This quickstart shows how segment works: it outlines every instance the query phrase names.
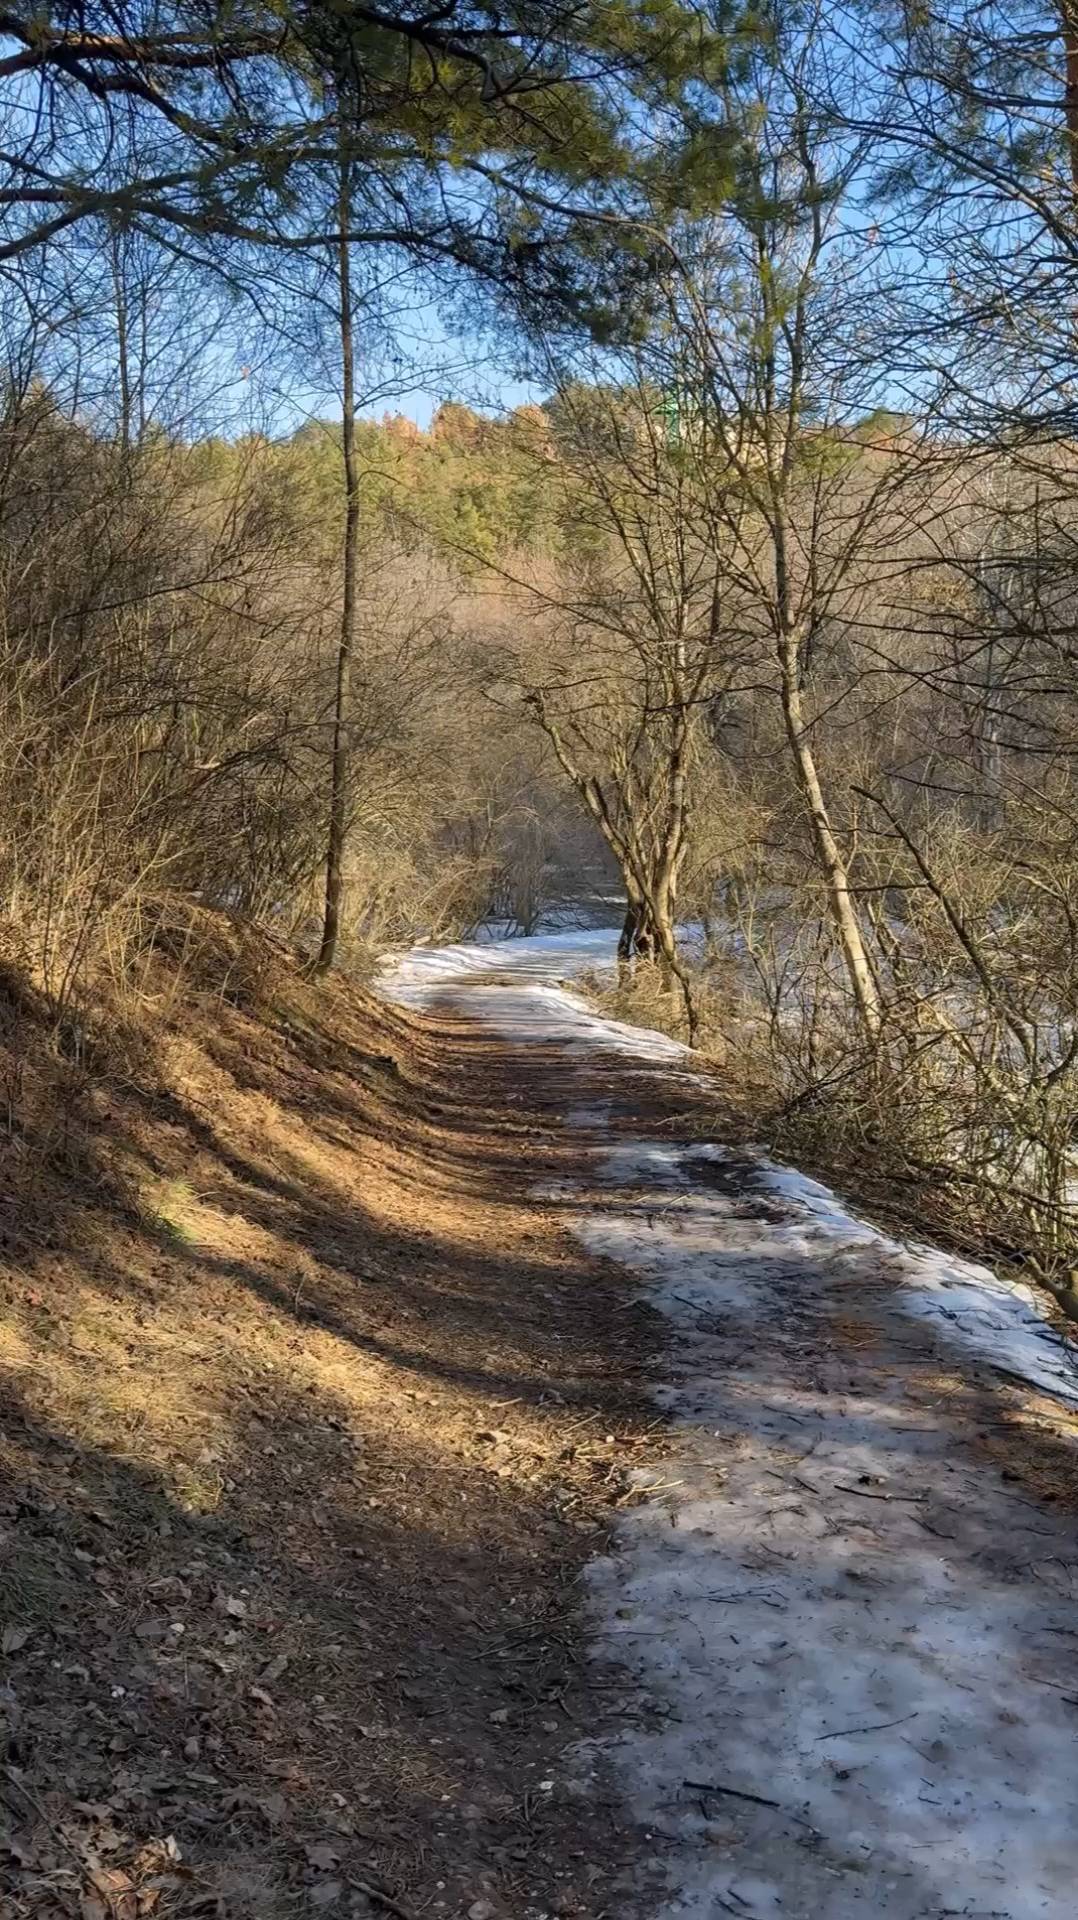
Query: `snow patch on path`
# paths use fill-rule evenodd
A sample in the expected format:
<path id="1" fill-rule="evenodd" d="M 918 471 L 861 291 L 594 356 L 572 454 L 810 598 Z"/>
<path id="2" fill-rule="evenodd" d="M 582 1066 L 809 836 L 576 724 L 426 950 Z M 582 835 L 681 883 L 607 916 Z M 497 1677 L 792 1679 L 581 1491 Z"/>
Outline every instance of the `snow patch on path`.
<path id="1" fill-rule="evenodd" d="M 444 988 L 478 976 L 512 974 L 539 982 L 556 983 L 592 970 L 616 972 L 617 931 L 606 928 L 570 930 L 502 940 L 480 940 L 441 947 L 420 946 L 387 957 L 382 964 L 379 983 L 391 997 L 406 1004 L 425 1006 Z"/>
<path id="2" fill-rule="evenodd" d="M 386 960 L 378 983 L 388 998 L 425 1010 L 450 997 L 454 1010 L 482 1022 L 516 1044 L 554 1042 L 585 1055 L 609 1054 L 650 1066 L 677 1066 L 694 1085 L 708 1084 L 689 1068 L 690 1050 L 665 1034 L 629 1025 L 596 1013 L 582 996 L 560 982 L 591 970 L 616 967 L 616 931 L 603 927 L 438 948 L 420 947 Z M 790 1212 L 851 1248 L 872 1247 L 887 1259 L 901 1286 L 904 1309 L 931 1323 L 944 1340 L 964 1344 L 986 1362 L 1078 1407 L 1078 1363 L 1043 1300 L 1028 1286 L 1000 1278 L 984 1266 L 953 1258 L 932 1247 L 904 1247 L 848 1213 L 833 1193 L 809 1177 L 758 1156 L 759 1174 L 769 1191 L 787 1200 Z M 725 1155 L 722 1147 L 706 1144 L 687 1149 L 637 1144 L 633 1151 L 667 1156 L 670 1165 Z M 617 1258 L 612 1224 L 610 1254 Z"/>
<path id="3" fill-rule="evenodd" d="M 666 1919 L 715 1920 L 722 1912 L 773 1920 L 917 1920 L 948 1914 L 1027 1920 L 1072 1920 L 1078 1855 L 1078 1706 L 1073 1702 L 1078 1562 L 1067 1532 L 955 1445 L 945 1404 L 905 1392 L 906 1356 L 881 1333 L 879 1353 L 843 1350 L 830 1316 L 855 1313 L 897 1258 L 911 1262 L 900 1304 L 937 1280 L 944 1255 L 908 1255 L 849 1215 L 823 1187 L 710 1146 L 682 1149 L 644 1140 L 613 1147 L 600 1169 L 614 1204 L 580 1211 L 573 1225 L 583 1244 L 638 1273 L 672 1328 L 672 1378 L 659 1396 L 675 1419 L 674 1448 L 651 1500 L 623 1522 L 619 1554 L 598 1564 L 593 1579 L 603 1654 L 628 1676 L 636 1722 L 603 1749 L 667 1871 Z"/>
<path id="4" fill-rule="evenodd" d="M 939 1249 L 917 1244 L 903 1246 L 849 1214 L 830 1190 L 799 1172 L 762 1159 L 761 1176 L 767 1190 L 785 1199 L 797 1217 L 812 1221 L 822 1233 L 849 1247 L 873 1247 L 886 1256 L 903 1289 L 899 1299 L 904 1310 L 932 1324 L 945 1341 L 964 1345 L 996 1370 L 1010 1374 L 1060 1400 L 1078 1407 L 1078 1362 L 1073 1344 L 1052 1318 L 1044 1299 L 1026 1284 L 1000 1277 L 986 1266 L 947 1255 Z M 721 1156 L 721 1147 L 707 1150 Z"/>
<path id="5" fill-rule="evenodd" d="M 616 970 L 616 934 L 608 928 L 442 948 L 419 947 L 386 960 L 377 979 L 381 992 L 399 1003 L 425 1011 L 450 1002 L 454 1011 L 479 1020 L 511 1042 L 556 1042 L 591 1053 L 611 1053 L 644 1063 L 682 1063 L 691 1056 L 684 1044 L 658 1031 L 642 1029 L 596 1013 L 581 995 L 560 982 L 593 970 Z"/>

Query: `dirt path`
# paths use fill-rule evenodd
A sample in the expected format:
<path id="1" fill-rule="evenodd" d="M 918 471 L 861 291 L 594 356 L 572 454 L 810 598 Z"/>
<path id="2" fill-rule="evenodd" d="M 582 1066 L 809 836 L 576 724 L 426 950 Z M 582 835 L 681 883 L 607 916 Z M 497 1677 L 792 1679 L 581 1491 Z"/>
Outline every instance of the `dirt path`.
<path id="1" fill-rule="evenodd" d="M 697 1142 L 715 1090 L 694 1081 L 677 1047 L 599 1022 L 519 942 L 500 985 L 482 955 L 433 956 L 434 978 L 412 983 L 429 1021 L 408 1023 L 337 983 L 316 992 L 284 958 L 252 1003 L 194 1002 L 177 1017 L 145 1082 L 85 1087 L 42 1053 L 40 1114 L 64 1113 L 60 1149 L 47 1153 L 29 1102 L 9 1156 L 0 1363 L 0 1911 L 16 1920 L 302 1920 L 395 1912 L 438 1920 L 870 1920 L 1060 1920 L 1074 1911 L 1078 1455 L 1067 1356 L 1019 1299 L 890 1247 L 806 1184 Z M 1039 1397 L 985 1362 L 987 1347 L 1049 1388 Z"/>
<path id="2" fill-rule="evenodd" d="M 565 1141 L 559 1173 L 537 1172 L 540 1203 L 560 1215 L 585 1249 L 633 1277 L 667 1326 L 656 1360 L 659 1400 L 671 1417 L 666 1459 L 640 1476 L 641 1503 L 622 1517 L 612 1552 L 590 1570 L 596 1660 L 611 1685 L 604 1722 L 553 1790 L 572 1795 L 572 1775 L 614 1781 L 637 1827 L 615 1913 L 755 1920 L 909 1920 L 950 1915 L 1011 1920 L 1070 1920 L 1078 1862 L 1078 1551 L 1075 1530 L 1078 1446 L 1073 1367 L 1048 1325 L 1005 1318 L 1015 1300 L 972 1300 L 979 1284 L 922 1259 L 922 1288 L 910 1290 L 911 1257 L 843 1213 L 822 1191 L 750 1158 L 684 1140 L 686 1116 L 701 1094 L 658 1043 L 646 1064 L 609 1043 L 547 982 L 496 976 L 439 984 L 433 1002 L 516 1066 L 521 1103 Z M 1040 1394 L 1010 1377 L 1016 1356 L 1059 1393 Z"/>

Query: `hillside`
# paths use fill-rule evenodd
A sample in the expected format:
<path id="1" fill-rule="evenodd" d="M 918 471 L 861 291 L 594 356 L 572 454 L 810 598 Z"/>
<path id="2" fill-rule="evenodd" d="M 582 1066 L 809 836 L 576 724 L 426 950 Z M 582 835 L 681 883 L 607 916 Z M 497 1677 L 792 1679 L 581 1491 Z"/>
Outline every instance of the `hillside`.
<path id="1" fill-rule="evenodd" d="M 340 979 L 313 986 L 284 948 L 211 916 L 202 925 L 202 976 L 159 958 L 142 1014 L 55 1031 L 14 968 L 5 973 L 2 1486 L 2 1868 L 7 1914 L 78 1920 L 380 1913 L 451 1920 L 710 1920 L 715 1911 L 909 1920 L 941 1908 L 1058 1920 L 1070 1914 L 1074 1664 L 1070 1592 L 1078 1485 L 1078 1365 L 1048 1306 L 980 1266 L 887 1238 L 801 1175 L 723 1137 L 721 1086 L 674 1039 L 608 1020 L 560 984 L 565 967 L 594 959 L 597 934 L 415 952 L 382 981 L 408 1004 L 394 1008 Z"/>
<path id="2" fill-rule="evenodd" d="M 214 922 L 210 974 L 230 981 L 227 993 L 183 989 L 162 962 L 154 1021 L 83 1038 L 93 1060 L 64 1059 L 15 971 L 5 974 L 3 1006 L 2 1624 L 5 1755 L 0 1853 L 13 1915 L 273 1915 L 322 1910 L 502 1914 L 598 1914 L 623 1849 L 615 1816 L 599 1835 L 561 1803 L 554 1829 L 543 1783 L 558 1754 L 595 1713 L 579 1661 L 578 1570 L 603 1540 L 629 1464 L 646 1456 L 655 1415 L 639 1393 L 638 1319 L 621 1282 L 575 1252 L 557 1217 L 527 1196 L 556 1153 L 551 1132 L 518 1108 L 510 1070 L 455 1024 L 397 1014 L 344 982 L 309 986 L 286 951 Z"/>

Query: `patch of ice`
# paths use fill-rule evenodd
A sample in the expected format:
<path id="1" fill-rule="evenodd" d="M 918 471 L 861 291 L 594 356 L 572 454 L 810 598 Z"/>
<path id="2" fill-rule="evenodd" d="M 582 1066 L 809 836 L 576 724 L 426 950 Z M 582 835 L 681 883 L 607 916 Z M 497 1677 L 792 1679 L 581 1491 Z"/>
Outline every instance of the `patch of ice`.
<path id="1" fill-rule="evenodd" d="M 571 1128 L 596 1132 L 602 1132 L 609 1126 L 611 1115 L 611 1102 L 600 1102 L 571 1108 L 565 1114 L 565 1123 Z"/>
<path id="2" fill-rule="evenodd" d="M 617 930 L 607 927 L 566 929 L 522 938 L 484 938 L 471 942 L 439 947 L 421 945 L 402 953 L 387 956 L 380 969 L 379 983 L 388 996 L 408 1005 L 426 1006 L 448 986 L 477 975 L 508 974 L 547 983 L 577 976 L 592 969 L 616 971 Z"/>

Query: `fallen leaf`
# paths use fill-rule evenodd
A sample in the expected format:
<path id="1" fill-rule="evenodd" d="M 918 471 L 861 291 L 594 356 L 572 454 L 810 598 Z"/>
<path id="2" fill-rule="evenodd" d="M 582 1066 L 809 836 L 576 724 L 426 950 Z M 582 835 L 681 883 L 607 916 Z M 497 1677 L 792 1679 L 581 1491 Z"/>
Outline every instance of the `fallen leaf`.
<path id="1" fill-rule="evenodd" d="M 95 1889 L 108 1899 L 123 1895 L 134 1890 L 134 1884 L 129 1875 L 117 1868 L 107 1869 L 96 1868 L 91 1873 L 90 1877 Z"/>
<path id="2" fill-rule="evenodd" d="M 105 1869 L 97 1868 L 91 1872 L 90 1879 L 95 1893 L 104 1904 L 105 1912 L 116 1920 L 137 1920 L 137 1903 L 134 1883 L 127 1874 L 118 1869 Z"/>
<path id="3" fill-rule="evenodd" d="M 338 1900 L 344 1890 L 344 1883 L 339 1880 L 329 1880 L 316 1885 L 311 1891 L 310 1895 L 311 1903 L 318 1908 L 325 1908 L 330 1906 Z"/>
<path id="4" fill-rule="evenodd" d="M 19 1651 L 27 1642 L 30 1638 L 31 1632 L 30 1628 L 21 1626 L 12 1625 L 5 1628 L 0 1643 L 0 1649 L 5 1654 Z"/>
<path id="5" fill-rule="evenodd" d="M 318 1871 L 329 1871 L 340 1865 L 341 1857 L 340 1849 L 329 1842 L 323 1841 L 306 1845 L 304 1850 L 309 1864 Z"/>

